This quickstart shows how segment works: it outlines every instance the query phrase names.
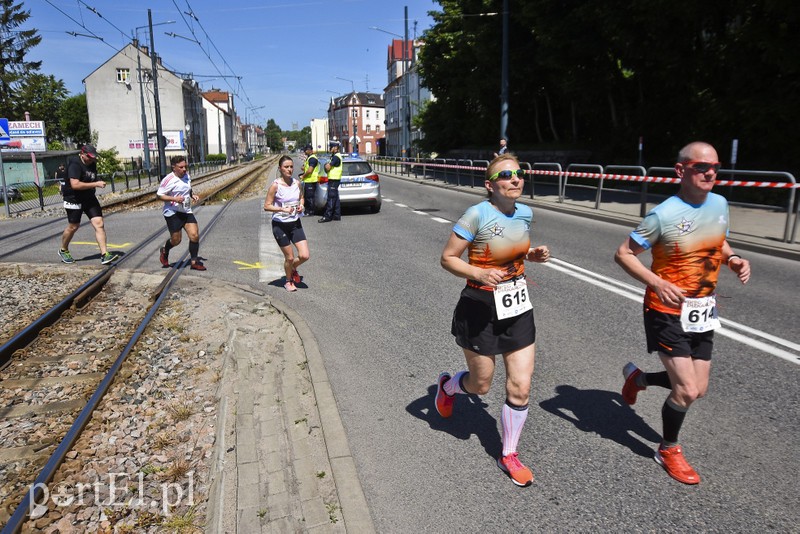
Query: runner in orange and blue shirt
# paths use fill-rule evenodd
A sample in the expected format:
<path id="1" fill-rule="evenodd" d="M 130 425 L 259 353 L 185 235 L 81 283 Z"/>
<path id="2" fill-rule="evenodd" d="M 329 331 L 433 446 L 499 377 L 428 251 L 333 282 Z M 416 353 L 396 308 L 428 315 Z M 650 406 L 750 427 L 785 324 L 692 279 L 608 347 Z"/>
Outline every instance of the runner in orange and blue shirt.
<path id="1" fill-rule="evenodd" d="M 694 142 L 680 150 L 675 170 L 681 180 L 679 192 L 653 209 L 617 250 L 615 260 L 632 277 L 647 285 L 644 301 L 644 320 L 648 352 L 657 352 L 666 371 L 645 374 L 631 362 L 624 366 L 623 400 L 631 406 L 636 402 L 637 394 L 648 386 L 659 386 L 672 390 L 662 407 L 663 439 L 654 456 L 655 460 L 675 479 L 686 484 L 698 484 L 700 477 L 684 458 L 682 448 L 678 443 L 678 435 L 690 404 L 707 393 L 710 372 L 713 332 L 719 325 L 716 309 L 715 290 L 721 266 L 726 263 L 744 284 L 750 277 L 750 263 L 733 252 L 727 241 L 729 225 L 729 211 L 726 199 L 711 192 L 720 166 L 716 150 L 708 143 Z M 652 250 L 653 262 L 649 270 L 637 256 L 648 249 Z"/>
<path id="2" fill-rule="evenodd" d="M 507 154 L 494 159 L 487 168 L 485 186 L 489 194 L 489 199 L 469 208 L 457 222 L 442 254 L 441 263 L 446 270 L 467 281 L 453 315 L 451 331 L 465 356 L 467 368 L 452 376 L 445 371 L 438 376 L 435 408 L 444 419 L 452 415 L 456 393 L 487 394 L 492 383 L 495 367 L 495 355 L 502 354 L 506 372 L 506 400 L 501 409 L 502 455 L 497 461 L 498 466 L 519 486 L 529 486 L 533 480 L 532 472 L 518 460 L 517 445 L 527 417 L 534 363 L 536 328 L 525 276 L 524 261 L 547 262 L 550 256 L 547 246 L 531 248 L 529 236 L 533 211 L 527 206 L 516 202 L 524 188 L 524 173 L 514 155 Z M 461 258 L 468 250 L 468 262 Z"/>

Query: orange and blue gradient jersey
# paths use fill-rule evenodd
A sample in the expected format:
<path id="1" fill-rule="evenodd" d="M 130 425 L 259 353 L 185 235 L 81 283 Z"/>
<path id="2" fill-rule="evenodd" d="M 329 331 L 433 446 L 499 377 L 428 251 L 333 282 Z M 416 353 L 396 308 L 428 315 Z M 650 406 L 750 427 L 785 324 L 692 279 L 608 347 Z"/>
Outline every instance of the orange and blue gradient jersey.
<path id="1" fill-rule="evenodd" d="M 672 196 L 651 210 L 629 237 L 645 249 L 651 249 L 653 259 L 651 270 L 660 277 L 683 289 L 686 297 L 694 298 L 708 296 L 714 293 L 722 260 L 722 246 L 729 233 L 729 212 L 726 198 L 710 192 L 704 203 L 697 205 L 689 204 L 677 196 Z M 663 304 L 652 289 L 648 286 L 644 300 L 645 307 L 672 314 L 680 314 L 680 310 Z"/>
<path id="2" fill-rule="evenodd" d="M 486 269 L 495 268 L 507 271 L 502 281 L 510 280 L 524 275 L 524 259 L 530 247 L 530 229 L 532 218 L 532 209 L 524 204 L 515 204 L 514 214 L 509 216 L 502 213 L 487 200 L 469 208 L 456 223 L 452 230 L 459 236 L 469 242 L 468 251 L 468 263 Z M 468 285 L 487 290 L 493 289 L 472 280 L 468 280 Z"/>

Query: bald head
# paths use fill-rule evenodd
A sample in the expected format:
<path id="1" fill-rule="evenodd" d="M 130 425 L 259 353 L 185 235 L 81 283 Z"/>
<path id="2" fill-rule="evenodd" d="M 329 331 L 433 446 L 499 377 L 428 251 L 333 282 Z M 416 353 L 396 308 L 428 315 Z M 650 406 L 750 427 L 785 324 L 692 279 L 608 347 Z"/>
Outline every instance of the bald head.
<path id="1" fill-rule="evenodd" d="M 683 162 L 697 160 L 703 160 L 702 155 L 709 155 L 713 154 L 711 161 L 716 161 L 718 160 L 716 151 L 713 146 L 708 143 L 698 141 L 690 143 L 682 148 L 679 152 L 677 162 Z"/>

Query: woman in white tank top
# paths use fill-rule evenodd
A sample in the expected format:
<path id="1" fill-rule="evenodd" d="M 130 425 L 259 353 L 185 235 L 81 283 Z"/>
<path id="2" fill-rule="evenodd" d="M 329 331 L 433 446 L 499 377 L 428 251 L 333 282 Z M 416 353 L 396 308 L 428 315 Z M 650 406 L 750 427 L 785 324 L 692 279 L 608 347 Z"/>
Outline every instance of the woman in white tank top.
<path id="1" fill-rule="evenodd" d="M 291 292 L 296 290 L 302 279 L 297 271 L 298 266 L 310 259 L 308 244 L 300 219 L 304 211 L 302 183 L 293 177 L 294 163 L 290 156 L 282 156 L 279 161 L 278 168 L 279 177 L 270 184 L 264 204 L 264 210 L 272 213 L 272 228 L 273 234 L 285 258 L 284 264 L 285 276 L 284 288 Z M 297 251 L 295 255 L 292 243 Z"/>

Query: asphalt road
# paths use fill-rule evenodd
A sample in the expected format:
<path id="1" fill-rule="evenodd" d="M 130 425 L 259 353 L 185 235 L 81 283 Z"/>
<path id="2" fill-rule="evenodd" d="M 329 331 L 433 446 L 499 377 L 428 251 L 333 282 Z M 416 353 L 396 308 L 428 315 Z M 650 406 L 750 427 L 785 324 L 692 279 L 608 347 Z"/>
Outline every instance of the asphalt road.
<path id="1" fill-rule="evenodd" d="M 490 393 L 482 398 L 459 396 L 452 419 L 442 420 L 433 408 L 434 381 L 441 370 L 456 371 L 464 367 L 463 357 L 449 332 L 451 313 L 464 283 L 439 267 L 438 259 L 455 219 L 481 197 L 383 177 L 384 204 L 380 214 L 346 210 L 342 222 L 319 225 L 314 217 L 304 221 L 312 259 L 299 270 L 305 279 L 297 293 L 285 293 L 278 279 L 280 259 L 259 199 L 248 200 L 227 213 L 200 248 L 211 277 L 264 288 L 302 315 L 317 338 L 378 532 L 656 531 L 752 532 L 758 530 L 798 531 L 797 479 L 800 463 L 796 442 L 800 434 L 800 370 L 793 355 L 800 353 L 796 305 L 800 266 L 789 260 L 750 253 L 754 278 L 744 287 L 727 271 L 720 276 L 721 317 L 790 342 L 789 348 L 754 347 L 749 340 L 763 338 L 728 322 L 729 335 L 717 334 L 709 395 L 691 407 L 681 437 L 685 453 L 704 481 L 692 488 L 671 480 L 651 458 L 660 433 L 660 411 L 667 392 L 655 387 L 643 392 L 634 408 L 621 404 L 622 366 L 630 360 L 646 370 L 659 370 L 658 358 L 645 352 L 637 285 L 613 263 L 613 253 L 630 229 L 534 208 L 533 244 L 549 244 L 554 260 L 551 265 L 527 264 L 537 326 L 537 359 L 530 414 L 520 442 L 520 458 L 534 470 L 535 482 L 530 488 L 518 488 L 494 465 L 501 448 L 498 417 L 504 396 L 502 364 Z M 109 243 L 123 244 L 165 225 L 157 212 L 139 212 L 108 218 Z M 57 261 L 54 238 L 1 258 L 5 261 Z M 160 269 L 155 248 L 151 257 L 126 267 L 147 270 Z M 201 229 L 217 209 L 209 206 L 198 213 Z M 84 227 L 74 240 L 91 242 L 91 232 Z M 0 240 L 0 255 L 13 244 Z"/>

